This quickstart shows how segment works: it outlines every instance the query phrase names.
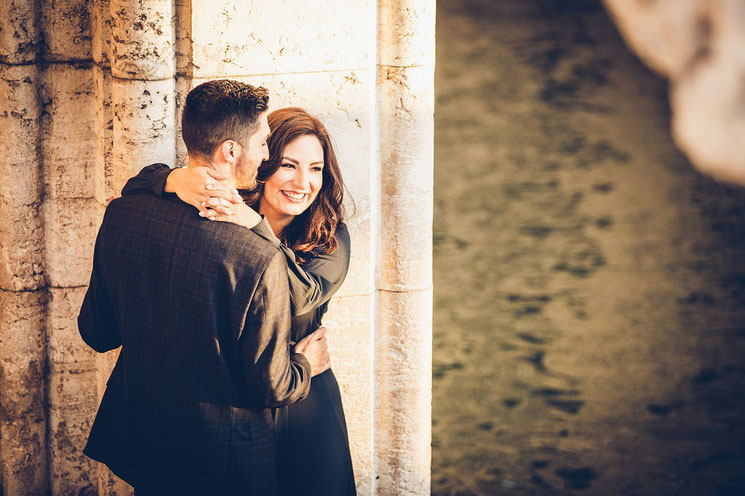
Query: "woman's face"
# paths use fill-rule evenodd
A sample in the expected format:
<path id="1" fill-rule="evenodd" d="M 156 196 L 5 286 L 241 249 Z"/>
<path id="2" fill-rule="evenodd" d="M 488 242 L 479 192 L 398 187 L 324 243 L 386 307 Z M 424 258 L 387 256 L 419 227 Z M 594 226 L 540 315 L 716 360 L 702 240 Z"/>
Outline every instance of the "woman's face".
<path id="1" fill-rule="evenodd" d="M 270 176 L 264 185 L 260 206 L 260 212 L 271 218 L 285 218 L 289 216 L 296 216 L 304 212 L 315 199 L 323 184 L 324 151 L 318 138 L 313 135 L 303 135 L 293 140 L 285 146 L 279 167 L 275 173 Z"/>

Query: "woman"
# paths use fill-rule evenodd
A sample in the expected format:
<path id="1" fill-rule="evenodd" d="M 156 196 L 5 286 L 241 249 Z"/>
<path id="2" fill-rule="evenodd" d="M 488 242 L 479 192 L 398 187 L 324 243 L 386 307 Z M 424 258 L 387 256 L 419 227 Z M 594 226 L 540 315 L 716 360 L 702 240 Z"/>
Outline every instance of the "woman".
<path id="1" fill-rule="evenodd" d="M 203 168 L 172 170 L 162 164 L 148 166 L 128 182 L 122 195 L 150 192 L 160 195 L 174 193 L 200 210 L 200 214 L 213 220 L 232 222 L 249 228 L 277 246 L 286 255 L 293 308 L 292 339 L 295 343 L 321 326 L 321 320 L 327 309 L 328 301 L 341 285 L 348 271 L 350 248 L 349 235 L 343 220 L 343 181 L 328 133 L 321 122 L 300 108 L 284 108 L 271 113 L 268 118 L 271 134 L 268 142 L 270 158 L 258 168 L 256 189 L 242 192 L 245 203 L 234 198 L 234 191 L 214 181 Z M 276 411 L 277 456 L 281 495 L 356 495 L 345 419 L 338 384 L 330 369 L 312 378 L 309 395 L 303 400 Z"/>

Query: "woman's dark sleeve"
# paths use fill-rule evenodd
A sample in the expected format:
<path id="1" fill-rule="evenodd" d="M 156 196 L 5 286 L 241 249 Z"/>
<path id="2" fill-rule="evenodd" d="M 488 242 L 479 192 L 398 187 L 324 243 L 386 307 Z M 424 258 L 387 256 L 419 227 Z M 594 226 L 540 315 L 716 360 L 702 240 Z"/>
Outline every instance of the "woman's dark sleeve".
<path id="1" fill-rule="evenodd" d="M 350 258 L 350 240 L 348 231 L 345 224 L 341 223 L 337 226 L 335 234 L 338 244 L 337 249 L 332 254 L 324 254 L 316 256 L 302 266 L 298 264 L 293 251 L 282 243 L 273 233 L 266 219 L 252 229 L 253 231 L 279 248 L 285 256 L 288 267 L 288 275 L 292 305 L 292 312 L 294 316 L 305 314 L 318 307 L 330 299 L 342 285 L 348 271 Z"/>
<path id="2" fill-rule="evenodd" d="M 155 163 L 145 167 L 135 176 L 129 179 L 122 190 L 122 197 L 133 194 L 152 193 L 161 196 L 164 194 L 165 185 L 168 175 L 172 170 L 168 165 L 161 163 Z"/>

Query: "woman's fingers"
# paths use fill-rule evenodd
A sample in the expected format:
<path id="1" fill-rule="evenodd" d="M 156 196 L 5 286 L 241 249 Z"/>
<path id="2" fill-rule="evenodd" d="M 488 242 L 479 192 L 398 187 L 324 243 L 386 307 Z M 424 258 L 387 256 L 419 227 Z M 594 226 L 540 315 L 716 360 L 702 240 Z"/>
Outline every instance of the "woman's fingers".
<path id="1" fill-rule="evenodd" d="M 218 198 L 223 199 L 231 203 L 242 203 L 243 201 L 236 189 L 229 186 L 223 183 L 210 183 L 205 185 L 206 195 L 211 198 Z"/>
<path id="2" fill-rule="evenodd" d="M 216 206 L 214 207 L 209 207 L 199 212 L 199 216 L 208 218 L 210 220 L 228 220 L 232 221 L 232 217 L 234 217 L 234 213 L 229 208 L 221 206 Z"/>
<path id="3" fill-rule="evenodd" d="M 208 208 L 224 207 L 229 208 L 233 205 L 230 201 L 223 198 L 212 197 L 200 203 L 202 206 Z"/>

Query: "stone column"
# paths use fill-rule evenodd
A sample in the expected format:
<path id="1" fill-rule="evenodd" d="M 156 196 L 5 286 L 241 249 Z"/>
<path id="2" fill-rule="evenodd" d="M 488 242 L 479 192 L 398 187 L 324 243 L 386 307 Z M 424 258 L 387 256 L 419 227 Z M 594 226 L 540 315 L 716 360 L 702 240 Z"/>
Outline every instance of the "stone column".
<path id="1" fill-rule="evenodd" d="M 0 36 L 0 154 L 3 158 L 0 162 L 0 334 L 0 435 L 0 482 L 6 494 L 44 494 L 48 493 L 45 397 L 46 340 L 43 332 L 46 306 L 43 218 L 41 214 L 42 176 L 40 164 L 41 104 L 39 93 L 41 82 L 39 48 L 41 43 L 40 14 L 38 3 L 31 0 L 14 0 L 0 3 L 0 17 L 5 21 Z"/>
<path id="2" fill-rule="evenodd" d="M 348 428 L 358 492 L 361 496 L 371 494 L 374 478 L 373 429 L 374 347 L 372 334 L 375 316 L 374 258 L 373 249 L 377 242 L 371 228 L 376 218 L 378 163 L 373 150 L 376 134 L 375 99 L 376 3 L 363 0 L 323 0 L 303 3 L 292 0 L 280 0 L 276 2 L 237 2 L 230 0 L 215 0 L 208 2 L 192 3 L 191 24 L 193 85 L 212 79 L 228 77 L 256 85 L 263 85 L 269 90 L 271 110 L 287 106 L 301 106 L 321 119 L 330 133 L 348 191 L 346 197 L 349 209 L 347 221 L 352 241 L 352 259 L 349 273 L 341 290 L 332 300 L 323 322 L 328 327 L 333 369 L 340 385 Z"/>
<path id="3" fill-rule="evenodd" d="M 112 161 L 116 165 L 112 173 L 112 186 L 117 195 L 128 178 L 135 174 L 144 166 L 155 161 L 175 165 L 175 47 L 174 6 L 172 0 L 111 0 L 110 6 L 111 24 L 111 67 L 112 83 L 111 92 L 113 115 L 113 140 Z"/>
<path id="4" fill-rule="evenodd" d="M 94 463 L 82 454 L 97 404 L 95 390 L 96 363 L 95 354 L 82 343 L 77 333 L 76 316 L 89 280 L 93 241 L 103 211 L 93 198 L 95 193 L 93 150 L 93 93 L 91 60 L 91 36 L 87 0 L 42 0 L 41 27 L 44 34 L 44 69 L 40 95 L 44 110 L 41 120 L 41 162 L 43 171 L 44 199 L 43 210 L 46 259 L 47 311 L 45 326 L 47 350 L 47 426 L 49 458 L 48 472 L 50 492 L 54 494 L 90 492 L 95 486 Z"/>
<path id="5" fill-rule="evenodd" d="M 375 369 L 376 385 L 375 402 L 375 494 L 425 495 L 430 493 L 431 427 L 432 264 L 434 67 L 435 2 L 428 0 L 380 0 L 378 6 L 378 64 L 377 68 L 381 200 L 377 327 Z"/>

